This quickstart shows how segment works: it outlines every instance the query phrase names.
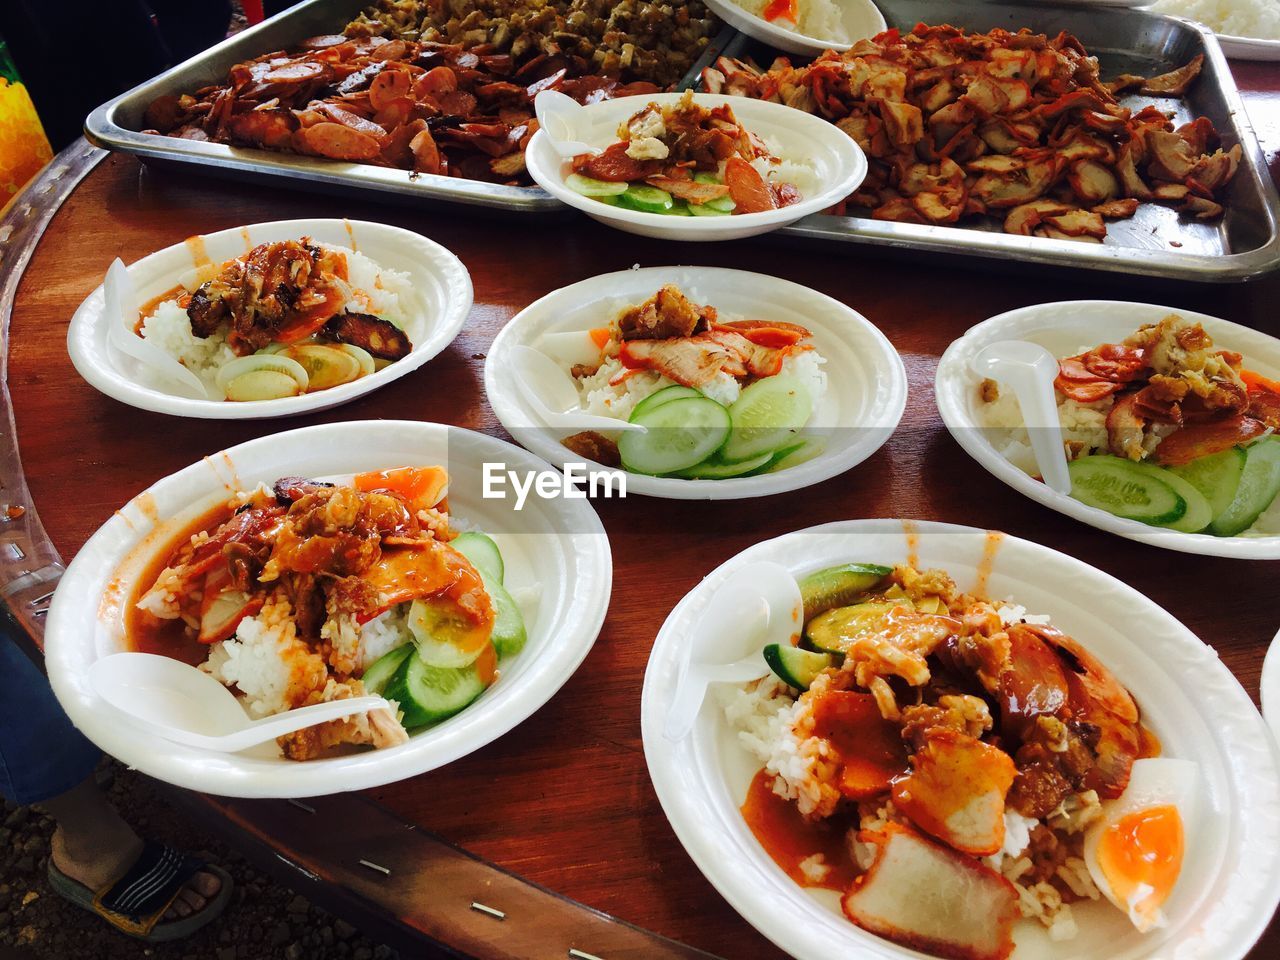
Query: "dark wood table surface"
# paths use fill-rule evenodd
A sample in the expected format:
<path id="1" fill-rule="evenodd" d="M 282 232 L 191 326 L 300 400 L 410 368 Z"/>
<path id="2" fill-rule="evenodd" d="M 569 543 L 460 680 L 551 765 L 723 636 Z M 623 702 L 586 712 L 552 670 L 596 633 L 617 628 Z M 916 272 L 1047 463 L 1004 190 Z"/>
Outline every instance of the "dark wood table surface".
<path id="1" fill-rule="evenodd" d="M 433 420 L 505 437 L 481 389 L 483 357 L 494 335 L 517 310 L 558 286 L 632 265 L 697 264 L 756 270 L 800 282 L 849 303 L 881 328 L 905 358 L 911 393 L 905 417 L 892 439 L 864 465 L 818 486 L 765 500 L 697 503 L 640 498 L 597 503 L 614 552 L 615 584 L 609 617 L 590 656 L 561 692 L 517 730 L 445 769 L 366 793 L 373 804 L 562 894 L 726 958 L 782 956 L 719 897 L 684 853 L 659 807 L 644 764 L 639 723 L 639 693 L 652 639 L 673 605 L 713 567 L 759 540 L 814 524 L 858 517 L 908 517 L 999 529 L 1052 546 L 1118 576 L 1155 600 L 1213 646 L 1256 701 L 1264 653 L 1279 624 L 1274 604 L 1277 565 L 1188 556 L 1114 538 L 1035 504 L 988 475 L 951 440 L 934 408 L 933 377 L 937 359 L 950 342 L 985 317 L 1028 304 L 1081 297 L 1146 301 L 1218 315 L 1280 335 L 1280 271 L 1247 285 L 1196 286 L 1079 272 L 1026 274 L 1010 264 L 925 256 L 888 259 L 866 246 L 825 251 L 768 240 L 696 245 L 663 243 L 614 232 L 581 217 L 551 222 L 493 219 L 219 181 L 195 170 L 150 170 L 128 155 L 108 156 L 67 199 L 41 242 L 20 287 L 12 319 L 9 376 L 26 476 L 40 515 L 57 548 L 68 559 L 115 509 L 157 479 L 210 453 L 260 435 L 317 422 L 387 417 Z M 129 262 L 189 236 L 251 222 L 296 217 L 375 219 L 419 231 L 451 248 L 472 272 L 476 303 L 462 334 L 438 359 L 370 396 L 317 416 L 265 422 L 188 421 L 135 410 L 97 393 L 75 374 L 64 348 L 68 319 L 117 255 Z M 1280 179 L 1280 65 L 1234 64 L 1274 176 Z M 210 801 L 247 835 L 271 843 L 271 813 L 258 803 Z M 425 928 L 410 905 L 361 892 L 407 927 Z M 1251 957 L 1280 957 L 1280 924 L 1274 923 Z M 322 874 L 321 853 L 293 851 Z"/>

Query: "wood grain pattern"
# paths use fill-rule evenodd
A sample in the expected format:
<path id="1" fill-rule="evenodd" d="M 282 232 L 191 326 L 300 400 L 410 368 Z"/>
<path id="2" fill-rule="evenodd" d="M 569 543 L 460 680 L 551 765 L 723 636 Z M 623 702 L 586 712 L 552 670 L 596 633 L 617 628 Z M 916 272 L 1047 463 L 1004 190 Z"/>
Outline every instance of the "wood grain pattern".
<path id="1" fill-rule="evenodd" d="M 883 258 L 864 248 L 827 251 L 772 241 L 680 246 L 630 237 L 579 218 L 557 221 L 489 220 L 218 181 L 192 171 L 153 171 L 129 157 L 111 156 L 73 194 L 51 226 L 21 286 L 13 318 L 9 376 L 25 469 L 36 504 L 56 545 L 68 559 L 113 510 L 157 479 L 225 446 L 306 423 L 385 417 L 430 419 L 505 437 L 481 391 L 483 356 L 494 335 L 517 310 L 558 286 L 631 265 L 706 264 L 774 273 L 838 297 L 878 324 L 905 357 L 912 392 L 901 427 L 883 449 L 858 469 L 816 487 L 759 501 L 700 504 L 638 498 L 596 504 L 613 543 L 616 576 L 612 608 L 593 653 L 560 693 L 519 729 L 444 770 L 367 793 L 373 801 L 516 873 L 600 909 L 727 958 L 782 956 L 730 909 L 688 860 L 661 812 L 644 767 L 639 724 L 639 693 L 651 642 L 670 608 L 714 566 L 759 540 L 817 523 L 856 517 L 911 517 L 997 528 L 1053 546 L 1132 583 L 1213 645 L 1255 700 L 1264 652 L 1277 627 L 1274 564 L 1187 557 L 1108 536 L 1023 499 L 972 462 L 947 434 L 935 410 L 932 382 L 937 357 L 966 328 L 1001 311 L 1045 301 L 1091 297 L 1147 301 L 1215 314 L 1280 335 L 1280 272 L 1247 286 L 1201 287 L 1074 273 L 1027 274 L 1010 265 L 931 257 Z M 98 394 L 75 374 L 64 350 L 68 318 L 117 254 L 129 262 L 188 236 L 249 222 L 307 216 L 377 219 L 419 231 L 453 249 L 473 273 L 477 303 L 462 334 L 438 359 L 373 395 L 319 416 L 272 422 L 192 422 L 134 410 Z M 1259 128 L 1279 129 L 1280 67 L 1248 67 Z M 1276 923 L 1252 955 L 1257 960 L 1280 953 L 1280 929 Z M 248 823 L 252 805 L 238 804 L 237 819 Z"/>

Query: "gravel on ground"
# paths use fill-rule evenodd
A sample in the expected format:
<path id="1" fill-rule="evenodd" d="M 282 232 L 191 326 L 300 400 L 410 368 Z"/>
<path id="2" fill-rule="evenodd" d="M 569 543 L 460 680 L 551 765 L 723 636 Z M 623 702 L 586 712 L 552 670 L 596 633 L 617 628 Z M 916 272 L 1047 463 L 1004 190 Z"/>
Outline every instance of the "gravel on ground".
<path id="1" fill-rule="evenodd" d="M 165 842 L 223 866 L 232 876 L 237 888 L 223 916 L 186 940 L 150 946 L 117 932 L 101 920 L 61 899 L 49 886 L 45 874 L 54 821 L 35 807 L 19 808 L 0 802 L 0 960 L 13 956 L 36 960 L 355 960 L 399 960 L 395 950 L 364 937 L 359 931 L 258 871 L 243 858 L 177 812 L 146 777 L 112 762 L 100 768 L 99 777 L 115 805 L 142 836 Z"/>

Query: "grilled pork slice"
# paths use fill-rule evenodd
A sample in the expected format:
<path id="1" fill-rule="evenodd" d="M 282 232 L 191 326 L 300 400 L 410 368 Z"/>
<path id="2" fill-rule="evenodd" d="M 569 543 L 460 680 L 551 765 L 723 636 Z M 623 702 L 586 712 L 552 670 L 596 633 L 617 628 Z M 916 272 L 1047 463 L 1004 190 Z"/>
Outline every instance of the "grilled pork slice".
<path id="1" fill-rule="evenodd" d="M 895 781 L 893 787 L 894 803 L 918 827 L 960 851 L 983 856 L 995 853 L 1003 846 L 1005 833 L 1004 817 L 1005 799 L 1017 773 L 1013 760 L 1001 750 L 959 731 L 940 727 L 925 731 L 923 744 L 913 756 L 911 772 Z"/>
<path id="2" fill-rule="evenodd" d="M 927 839 L 906 827 L 891 823 L 879 836 L 859 835 L 863 839 L 875 839 L 878 847 L 874 862 L 841 899 L 844 912 L 858 926 L 903 946 L 953 960 L 1005 960 L 1013 950 L 1011 927 L 1018 915 L 1017 894 L 1010 882 L 978 861 Z"/>

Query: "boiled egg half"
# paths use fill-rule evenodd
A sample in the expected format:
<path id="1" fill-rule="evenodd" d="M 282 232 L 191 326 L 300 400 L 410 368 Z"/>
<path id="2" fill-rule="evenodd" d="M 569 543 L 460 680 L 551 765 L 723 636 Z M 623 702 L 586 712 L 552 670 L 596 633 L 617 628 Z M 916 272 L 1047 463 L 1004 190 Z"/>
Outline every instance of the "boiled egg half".
<path id="1" fill-rule="evenodd" d="M 1145 933 L 1166 923 L 1161 908 L 1176 885 L 1185 858 L 1188 828 L 1194 829 L 1201 787 L 1199 766 L 1192 761 L 1162 758 L 1137 759 L 1127 788 L 1119 798 L 1103 803 L 1103 818 L 1086 831 L 1083 858 L 1098 889 L 1116 906 L 1125 912 L 1138 930 Z"/>

